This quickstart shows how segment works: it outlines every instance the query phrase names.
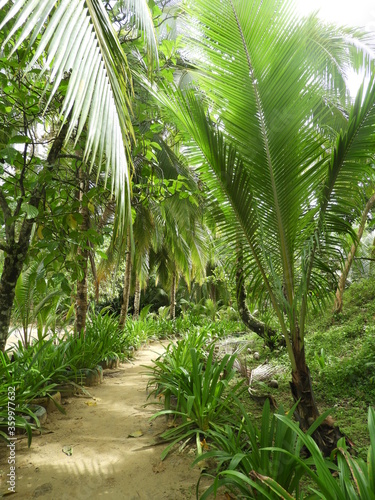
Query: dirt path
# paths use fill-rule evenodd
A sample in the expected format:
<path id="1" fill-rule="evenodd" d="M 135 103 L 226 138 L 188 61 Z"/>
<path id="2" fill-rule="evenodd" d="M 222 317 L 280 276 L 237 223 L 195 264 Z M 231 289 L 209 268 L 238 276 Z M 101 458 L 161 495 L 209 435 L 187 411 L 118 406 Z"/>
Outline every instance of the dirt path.
<path id="1" fill-rule="evenodd" d="M 133 363 L 124 364 L 117 370 L 109 371 L 102 385 L 88 389 L 95 400 L 85 397 L 67 399 L 67 414 L 51 413 L 44 427 L 49 431 L 40 436 L 34 436 L 31 448 L 27 448 L 26 439 L 19 440 L 17 447 L 16 492 L 15 499 L 81 500 L 85 499 L 166 500 L 187 500 L 195 498 L 195 486 L 200 473 L 198 468 L 191 469 L 192 455 L 175 453 L 161 463 L 160 456 L 163 446 L 151 446 L 155 441 L 155 437 L 165 429 L 166 422 L 162 417 L 150 423 L 149 418 L 156 409 L 152 406 L 145 407 L 147 378 L 141 365 L 149 365 L 163 349 L 160 344 L 154 344 L 138 352 Z M 6 448 L 1 444 L 0 453 L 1 492 L 7 491 L 6 474 L 10 471 L 5 459 Z M 61 450 L 65 446 L 73 446 L 73 456 L 68 456 Z M 143 434 L 135 439 L 128 435 L 139 432 Z"/>

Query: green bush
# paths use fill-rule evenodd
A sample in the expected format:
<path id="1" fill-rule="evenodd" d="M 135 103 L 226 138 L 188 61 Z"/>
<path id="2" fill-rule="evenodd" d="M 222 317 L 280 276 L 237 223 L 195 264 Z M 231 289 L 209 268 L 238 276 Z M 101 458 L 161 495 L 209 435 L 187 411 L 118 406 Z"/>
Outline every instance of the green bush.
<path id="1" fill-rule="evenodd" d="M 222 429 L 218 428 L 211 432 L 209 445 L 214 449 L 198 457 L 195 461 L 214 459 L 217 463 L 217 474 L 212 485 L 203 493 L 202 500 L 209 498 L 212 493 L 216 494 L 218 488 L 222 486 L 228 487 L 242 498 L 279 498 L 273 489 L 276 483 L 278 491 L 282 493 L 284 498 L 291 498 L 291 494 L 299 495 L 299 483 L 304 472 L 302 467 L 299 463 L 299 458 L 302 445 L 295 430 L 290 428 L 284 422 L 277 419 L 276 415 L 284 415 L 283 407 L 279 408 L 277 414 L 271 417 L 269 400 L 267 400 L 263 408 L 262 419 L 260 428 L 256 427 L 242 404 L 236 399 L 240 419 L 224 426 Z M 284 418 L 291 420 L 295 407 L 293 407 Z M 279 451 L 282 447 L 286 454 Z"/>
<path id="2" fill-rule="evenodd" d="M 63 349 L 66 361 L 70 364 L 71 368 L 76 370 L 81 369 L 93 369 L 102 361 L 115 358 L 124 358 L 123 353 L 126 347 L 122 334 L 119 328 L 117 318 L 113 315 L 107 314 L 102 310 L 98 315 L 91 311 L 87 316 L 86 330 L 84 338 L 71 333 L 66 334 L 60 346 Z"/>
<path id="3" fill-rule="evenodd" d="M 171 363 L 168 370 L 163 372 L 160 363 L 157 368 L 160 377 L 154 376 L 154 381 L 157 385 L 156 393 L 165 395 L 165 409 L 156 413 L 153 418 L 163 415 L 172 415 L 175 419 L 175 426 L 162 434 L 163 439 L 171 442 L 162 453 L 163 460 L 175 444 L 182 440 L 187 441 L 195 437 L 198 453 L 202 453 L 201 440 L 209 435 L 214 426 L 221 425 L 230 420 L 233 407 L 234 396 L 238 395 L 243 385 L 242 380 L 233 387 L 228 386 L 236 374 L 233 366 L 236 356 L 225 355 L 221 361 L 214 361 L 214 346 L 210 347 L 207 359 L 202 359 L 202 353 L 195 348 L 190 348 L 189 357 L 183 356 L 187 366 L 181 365 L 171 370 Z"/>
<path id="4" fill-rule="evenodd" d="M 20 341 L 12 355 L 12 361 L 6 353 L 4 357 L 6 365 L 5 372 L 6 370 L 8 380 L 18 381 L 19 385 L 19 391 L 25 401 L 29 401 L 34 398 L 46 396 L 54 387 L 58 383 L 67 378 L 67 369 L 70 365 L 71 359 L 68 360 L 65 354 L 65 346 L 58 343 L 55 336 L 47 340 L 43 339 L 35 341 L 32 345 L 25 348 Z"/>
<path id="5" fill-rule="evenodd" d="M 207 329 L 196 328 L 190 334 L 186 334 L 175 343 L 171 343 L 166 347 L 165 352 L 158 357 L 153 363 L 153 367 L 147 367 L 150 377 L 147 387 L 154 386 L 154 389 L 150 392 L 149 396 L 159 397 L 163 394 L 165 403 L 165 409 L 170 409 L 170 402 L 171 392 L 169 385 L 181 371 L 191 371 L 192 367 L 191 349 L 195 349 L 201 360 L 204 358 L 204 348 L 209 346 L 212 340 Z"/>
<path id="6" fill-rule="evenodd" d="M 349 454 L 344 438 L 339 439 L 337 448 L 329 459 L 325 459 L 311 436 L 328 412 L 320 417 L 305 434 L 292 419 L 294 407 L 286 416 L 281 407 L 270 420 L 269 403 L 264 404 L 261 427 L 257 429 L 252 423 L 244 407 L 237 401 L 242 413 L 242 424 L 234 427 L 227 425 L 210 433 L 211 444 L 215 449 L 199 456 L 194 463 L 214 458 L 218 462 L 217 474 L 212 485 L 201 495 L 201 500 L 209 498 L 211 494 L 216 494 L 219 487 L 225 487 L 235 492 L 237 498 L 278 499 L 297 499 L 354 500 L 360 499 L 375 500 L 375 411 L 370 406 L 368 414 L 368 426 L 371 444 L 369 448 L 366 462 L 360 458 L 353 457 Z M 302 489 L 302 485 L 311 491 L 306 496 Z M 304 449 L 303 457 L 300 453 Z"/>
<path id="7" fill-rule="evenodd" d="M 317 445 L 310 435 L 304 434 L 295 423 L 280 414 L 277 418 L 284 422 L 288 427 L 298 434 L 299 441 L 306 447 L 311 456 L 310 459 L 304 461 L 300 460 L 299 463 L 303 467 L 306 474 L 314 484 L 310 489 L 316 494 L 307 498 L 320 498 L 326 500 L 375 500 L 375 412 L 373 408 L 369 407 L 368 416 L 368 425 L 370 440 L 370 446 L 368 451 L 367 462 L 360 458 L 352 457 L 349 453 L 345 442 L 345 438 L 341 438 L 338 442 L 337 449 L 332 452 L 331 460 L 324 459 Z M 280 450 L 282 453 L 287 454 L 286 450 Z M 278 498 L 283 498 L 280 494 Z"/>
<path id="8" fill-rule="evenodd" d="M 0 389 L 0 421 L 7 422 L 8 414 L 8 390 L 14 387 L 16 427 L 23 429 L 28 433 L 29 445 L 32 437 L 31 430 L 40 424 L 28 405 L 36 398 L 50 396 L 59 382 L 68 380 L 69 376 L 67 371 L 68 365 L 59 346 L 54 344 L 55 338 L 48 340 L 41 339 L 30 346 L 26 348 L 19 342 L 11 358 L 7 353 L 0 353 L 0 378 L 2 382 Z M 32 426 L 26 422 L 24 415 L 31 415 L 36 424 Z M 5 432 L 0 432 L 1 436 L 5 438 Z"/>

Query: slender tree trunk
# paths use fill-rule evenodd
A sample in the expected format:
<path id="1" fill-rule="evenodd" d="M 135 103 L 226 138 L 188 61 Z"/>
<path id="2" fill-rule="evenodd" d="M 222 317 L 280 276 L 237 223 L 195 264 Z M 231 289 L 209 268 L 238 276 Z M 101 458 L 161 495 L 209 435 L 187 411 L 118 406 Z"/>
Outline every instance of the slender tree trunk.
<path id="1" fill-rule="evenodd" d="M 102 234 L 103 229 L 114 216 L 115 211 L 116 203 L 113 199 L 109 199 L 106 203 L 102 214 L 97 224 L 97 232 Z M 90 257 L 91 267 L 93 274 L 94 278 L 95 294 L 95 302 L 98 303 L 100 295 L 100 287 L 101 281 L 105 278 L 105 274 L 106 274 L 101 265 L 99 265 L 99 268 L 96 267 L 94 259 L 92 259 L 92 255 L 94 258 L 94 249 L 90 253 Z"/>
<path id="2" fill-rule="evenodd" d="M 105 207 L 100 219 L 98 223 L 98 231 L 101 232 L 103 228 L 107 225 L 108 222 L 114 215 L 116 204 L 111 198 L 105 205 Z"/>
<path id="3" fill-rule="evenodd" d="M 363 234 L 365 227 L 369 211 L 371 210 L 375 203 L 375 192 L 368 201 L 363 212 L 360 224 L 357 235 L 357 240 L 353 243 L 350 251 L 347 257 L 344 268 L 340 277 L 336 294 L 334 305 L 334 313 L 341 313 L 343 306 L 343 297 L 346 281 L 353 262 L 356 251 Z"/>
<path id="4" fill-rule="evenodd" d="M 126 321 L 129 304 L 130 291 L 131 279 L 132 266 L 131 251 L 131 247 L 130 232 L 128 232 L 127 239 L 127 249 L 125 265 L 124 283 L 123 294 L 123 299 L 122 303 L 120 316 L 119 323 L 120 328 L 123 329 Z"/>
<path id="5" fill-rule="evenodd" d="M 93 247 L 89 252 L 89 256 L 91 267 L 94 282 L 95 294 L 95 303 L 98 304 L 99 300 L 100 284 L 98 279 L 96 266 L 95 261 L 95 257 Z"/>
<path id="6" fill-rule="evenodd" d="M 135 282 L 134 302 L 134 308 L 133 319 L 136 320 L 138 319 L 140 310 L 141 287 L 139 278 L 136 275 Z"/>
<path id="7" fill-rule="evenodd" d="M 215 283 L 211 282 L 208 285 L 208 289 L 209 297 L 215 304 L 216 302 L 216 297 L 217 293 L 216 292 L 216 287 Z M 207 277 L 209 277 L 213 276 L 213 273 L 214 267 L 211 266 L 211 264 L 208 264 L 206 274 Z"/>
<path id="8" fill-rule="evenodd" d="M 14 221 L 11 221 L 11 217 L 19 215 L 19 210 L 23 201 L 23 197 L 19 199 L 14 214 L 11 210 L 3 193 L 0 188 L 0 206 L 3 213 L 5 224 L 5 235 L 6 245 L 1 248 L 6 254 L 4 261 L 3 269 L 0 280 L 0 350 L 4 352 L 8 336 L 15 293 L 16 284 L 21 272 L 28 253 L 32 229 L 35 219 L 30 219 L 24 218 L 19 232 L 18 241 L 16 239 L 16 226 Z M 52 146 L 47 158 L 47 162 L 51 165 L 55 163 L 61 151 L 69 125 L 68 121 L 61 129 Z M 44 185 L 37 185 L 34 190 L 28 203 L 37 209 L 44 194 Z M 23 190 L 23 186 L 21 186 L 21 191 Z"/>
<path id="9" fill-rule="evenodd" d="M 296 417 L 299 422 L 302 429 L 307 430 L 320 414 L 316 405 L 315 399 L 312 387 L 310 372 L 306 363 L 305 352 L 304 347 L 300 350 L 297 343 L 293 348 L 296 364 L 296 370 L 292 372 L 292 381 L 290 384 L 293 397 L 295 401 L 300 401 L 297 408 Z"/>
<path id="10" fill-rule="evenodd" d="M 244 279 L 242 249 L 238 248 L 237 252 L 236 267 L 236 277 L 237 299 L 237 303 L 238 309 L 241 319 L 245 326 L 258 335 L 264 340 L 266 345 L 272 350 L 277 346 L 285 346 L 285 342 L 277 332 L 260 321 L 255 318 L 250 312 L 246 304 L 246 293 Z"/>
<path id="11" fill-rule="evenodd" d="M 176 316 L 176 290 L 178 282 L 178 279 L 176 271 L 174 269 L 172 276 L 172 280 L 170 296 L 170 320 L 174 320 Z"/>
<path id="12" fill-rule="evenodd" d="M 8 335 L 11 318 L 12 309 L 15 296 L 15 289 L 17 281 L 21 273 L 27 254 L 29 246 L 30 231 L 22 240 L 20 239 L 18 244 L 15 244 L 10 252 L 6 255 L 0 282 L 0 348 L 2 352 L 4 352 Z"/>
<path id="13" fill-rule="evenodd" d="M 77 283 L 77 291 L 75 309 L 76 307 L 75 332 L 84 337 L 88 304 L 87 291 L 87 273 L 89 253 L 88 246 L 88 242 L 86 242 L 79 246 L 77 253 L 78 260 L 80 264 L 81 272 L 81 276 Z M 82 222 L 80 226 L 81 233 L 87 232 L 90 227 L 90 217 L 85 194 L 88 192 L 88 174 L 84 169 L 82 165 L 79 169 L 79 180 L 80 188 L 79 192 L 80 206 L 80 213 L 82 217 Z"/>

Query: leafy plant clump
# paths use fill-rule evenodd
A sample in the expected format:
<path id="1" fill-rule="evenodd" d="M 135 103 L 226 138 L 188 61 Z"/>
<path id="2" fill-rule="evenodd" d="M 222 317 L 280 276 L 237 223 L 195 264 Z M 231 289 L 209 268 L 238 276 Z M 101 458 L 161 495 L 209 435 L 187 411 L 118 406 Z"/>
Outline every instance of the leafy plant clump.
<path id="1" fill-rule="evenodd" d="M 118 326 L 118 322 L 114 315 L 107 314 L 103 311 L 98 314 L 90 312 L 87 323 L 85 336 L 83 338 L 72 333 L 67 333 L 64 338 L 62 344 L 67 359 L 71 359 L 71 368 L 76 370 L 81 369 L 92 369 L 97 366 L 100 362 L 115 358 L 125 358 L 124 352 L 126 344 Z"/>
<path id="2" fill-rule="evenodd" d="M 281 408 L 270 420 L 269 403 L 264 404 L 261 428 L 255 427 L 243 406 L 238 402 L 242 415 L 241 425 L 235 424 L 234 430 L 230 425 L 211 433 L 213 450 L 203 454 L 196 459 L 195 463 L 203 460 L 214 459 L 218 462 L 217 473 L 212 484 L 200 498 L 204 500 L 217 492 L 218 488 L 225 487 L 236 494 L 237 498 L 278 499 L 311 499 L 338 500 L 364 499 L 373 500 L 375 496 L 375 477 L 373 473 L 375 466 L 375 411 L 370 407 L 368 413 L 368 426 L 370 442 L 366 461 L 360 458 L 352 457 L 343 438 L 338 441 L 338 447 L 333 452 L 330 459 L 325 459 L 311 435 L 326 415 L 321 416 L 305 434 L 292 419 L 294 408 L 286 415 Z"/>
<path id="3" fill-rule="evenodd" d="M 68 365 L 60 349 L 54 343 L 54 339 L 40 340 L 33 345 L 25 348 L 20 341 L 17 348 L 11 356 L 7 353 L 0 353 L 0 378 L 2 382 L 0 389 L 0 428 L 2 421 L 7 423 L 8 415 L 8 390 L 14 390 L 15 426 L 27 432 L 29 445 L 31 444 L 32 434 L 32 429 L 39 426 L 38 420 L 29 406 L 34 399 L 40 397 L 50 396 L 59 382 L 68 380 L 67 371 Z M 31 425 L 25 420 L 25 415 L 30 415 L 35 423 Z M 6 438 L 5 432 L 0 432 L 1 437 Z"/>
<path id="4" fill-rule="evenodd" d="M 215 360 L 215 346 L 211 345 L 207 353 L 205 349 L 207 340 L 207 332 L 203 331 L 183 338 L 175 344 L 170 344 L 165 353 L 154 362 L 154 367 L 150 368 L 151 374 L 150 384 L 155 386 L 150 394 L 164 399 L 164 409 L 156 413 L 152 418 L 166 415 L 173 418 L 173 425 L 161 436 L 167 441 L 172 441 L 162 453 L 162 460 L 166 457 L 173 447 L 180 441 L 188 442 L 194 437 L 198 452 L 202 453 L 202 444 L 215 426 L 229 421 L 233 406 L 234 397 L 240 393 L 243 385 L 242 381 L 233 384 L 236 374 L 233 367 L 236 356 L 225 355 L 222 360 Z"/>

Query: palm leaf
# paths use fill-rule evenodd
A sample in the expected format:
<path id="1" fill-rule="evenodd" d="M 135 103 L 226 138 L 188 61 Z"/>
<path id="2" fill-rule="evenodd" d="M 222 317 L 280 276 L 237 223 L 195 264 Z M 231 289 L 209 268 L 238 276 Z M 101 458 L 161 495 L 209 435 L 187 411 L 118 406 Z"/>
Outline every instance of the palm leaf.
<path id="1" fill-rule="evenodd" d="M 123 4 L 128 11 L 135 13 L 136 21 L 139 27 L 143 32 L 146 40 L 148 49 L 151 56 L 155 56 L 156 61 L 158 64 L 157 37 L 152 19 L 152 16 L 148 4 L 146 0 L 138 1 L 140 0 L 123 0 Z"/>
<path id="2" fill-rule="evenodd" d="M 25 71 L 31 70 L 45 53 L 46 57 L 43 63 L 42 71 L 51 70 L 49 103 L 56 93 L 63 78 L 70 74 L 66 95 L 62 106 L 61 113 L 63 124 L 69 117 L 68 141 L 79 119 L 76 142 L 86 125 L 87 135 L 84 158 L 100 163 L 104 157 L 106 174 L 112 168 L 112 191 L 116 192 L 120 208 L 120 218 L 124 219 L 126 209 L 129 217 L 129 178 L 127 158 L 132 134 L 128 94 L 131 87 L 131 78 L 125 55 L 120 45 L 102 2 L 98 0 L 50 0 L 43 2 L 36 0 L 16 0 L 1 23 L 0 30 L 8 25 L 10 30 L 3 44 L 2 50 L 12 37 L 17 33 L 15 42 L 9 56 L 13 54 L 29 36 L 28 49 L 32 48 L 38 36 L 42 36 Z M 141 13 L 142 25 L 148 34 L 153 20 L 147 18 L 146 1 L 138 2 L 136 11 Z M 12 3 L 8 0 L 0 0 L 0 8 Z M 149 44 L 153 40 L 154 34 L 153 29 L 149 35 Z M 134 7 L 133 2 L 128 2 L 129 6 Z M 16 17 L 13 26 L 10 22 Z"/>

